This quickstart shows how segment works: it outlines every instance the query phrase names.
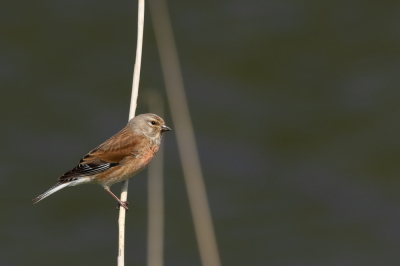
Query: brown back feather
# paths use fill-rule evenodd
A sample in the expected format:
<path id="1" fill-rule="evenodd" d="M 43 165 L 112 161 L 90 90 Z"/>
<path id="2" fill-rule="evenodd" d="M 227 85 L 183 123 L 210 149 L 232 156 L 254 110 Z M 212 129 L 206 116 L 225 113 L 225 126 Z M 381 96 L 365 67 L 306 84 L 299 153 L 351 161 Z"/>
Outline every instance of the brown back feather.
<path id="1" fill-rule="evenodd" d="M 100 160 L 113 163 L 118 163 L 127 156 L 131 155 L 135 155 L 138 147 L 143 141 L 144 136 L 135 134 L 133 132 L 130 128 L 125 127 L 118 133 L 106 141 L 98 147 L 90 152 L 83 158 L 81 163 L 90 163 L 91 161 L 100 159 Z"/>
<path id="2" fill-rule="evenodd" d="M 70 179 L 75 177 L 87 175 L 89 176 L 103 172 L 119 164 L 125 157 L 138 155 L 144 139 L 143 135 L 134 134 L 130 128 L 126 127 L 116 134 L 99 146 L 91 151 L 80 160 L 78 165 L 73 169 L 67 172 L 58 179 L 61 180 Z"/>

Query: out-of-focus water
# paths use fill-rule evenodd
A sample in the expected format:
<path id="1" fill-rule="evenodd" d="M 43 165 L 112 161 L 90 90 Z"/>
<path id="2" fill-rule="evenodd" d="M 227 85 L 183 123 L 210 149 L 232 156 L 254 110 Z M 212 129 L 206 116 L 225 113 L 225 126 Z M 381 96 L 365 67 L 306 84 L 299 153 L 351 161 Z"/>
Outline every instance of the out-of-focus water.
<path id="1" fill-rule="evenodd" d="M 400 107 L 400 3 L 396 1 L 368 1 L 254 0 L 168 1 L 215 226 L 222 266 L 264 265 L 285 266 L 400 265 Z M 0 4 L 0 110 L 1 114 L 0 151 L 0 265 L 115 265 L 117 254 L 117 219 L 116 202 L 99 186 L 81 186 L 62 190 L 36 205 L 31 205 L 31 200 L 54 184 L 59 176 L 74 166 L 83 155 L 122 128 L 127 123 L 136 37 L 136 1 L 8 1 Z M 165 134 L 166 169 L 165 174 L 166 217 L 165 234 L 165 265 L 201 266 L 174 134 Z M 130 208 L 127 218 L 126 265 L 145 265 L 146 251 L 147 188 L 146 171 L 131 179 L 129 195 Z M 145 22 L 144 51 L 137 113 L 147 112 L 145 92 L 153 88 L 164 94 L 163 80 L 150 17 L 147 11 Z M 164 119 L 174 128 L 168 113 Z M 113 191 L 119 194 L 120 186 L 115 184 Z"/>

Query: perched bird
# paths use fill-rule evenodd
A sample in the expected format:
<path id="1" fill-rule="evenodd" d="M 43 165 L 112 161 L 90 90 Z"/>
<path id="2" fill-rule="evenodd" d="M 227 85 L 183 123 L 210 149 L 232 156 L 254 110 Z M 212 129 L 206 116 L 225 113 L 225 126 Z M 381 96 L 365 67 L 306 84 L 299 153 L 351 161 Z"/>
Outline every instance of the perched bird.
<path id="1" fill-rule="evenodd" d="M 155 114 L 148 113 L 136 116 L 129 121 L 126 127 L 99 146 L 91 151 L 80 160 L 78 165 L 73 169 L 67 172 L 59 178 L 59 182 L 54 186 L 34 199 L 34 203 L 38 202 L 61 189 L 70 186 L 74 186 L 84 184 L 99 184 L 117 200 L 121 206 L 128 210 L 128 202 L 123 202 L 110 191 L 110 186 L 114 184 L 128 179 L 143 170 L 157 153 L 161 141 L 162 133 L 171 130 L 165 123 L 164 120 Z"/>

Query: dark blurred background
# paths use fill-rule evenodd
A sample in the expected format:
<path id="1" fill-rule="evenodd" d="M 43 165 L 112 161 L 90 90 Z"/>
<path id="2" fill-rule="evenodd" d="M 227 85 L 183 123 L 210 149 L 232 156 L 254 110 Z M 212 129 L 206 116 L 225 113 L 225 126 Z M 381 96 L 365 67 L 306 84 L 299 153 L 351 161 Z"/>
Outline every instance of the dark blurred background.
<path id="1" fill-rule="evenodd" d="M 185 1 L 168 0 L 169 7 L 198 145 L 223 266 L 266 265 L 282 266 L 345 265 L 400 265 L 400 124 L 399 91 L 400 77 L 400 1 L 237 0 Z M 115 265 L 117 254 L 117 219 L 116 202 L 99 186 L 80 186 L 63 190 L 33 206 L 30 200 L 54 185 L 59 176 L 74 166 L 83 155 L 121 129 L 127 123 L 136 43 L 137 1 L 59 1 L 17 1 L 0 2 L 0 110 L 1 114 L 0 149 L 0 265 Z M 164 137 L 166 157 L 165 182 L 166 217 L 165 238 L 165 265 L 201 265 L 174 133 Z M 126 233 L 126 265 L 146 265 L 147 177 L 145 171 L 131 180 Z M 137 113 L 147 112 L 146 91 L 156 90 L 165 95 L 158 53 L 148 8 L 145 23 L 143 59 Z M 168 110 L 164 120 L 174 128 Z M 121 185 L 113 185 L 112 190 L 119 194 Z"/>

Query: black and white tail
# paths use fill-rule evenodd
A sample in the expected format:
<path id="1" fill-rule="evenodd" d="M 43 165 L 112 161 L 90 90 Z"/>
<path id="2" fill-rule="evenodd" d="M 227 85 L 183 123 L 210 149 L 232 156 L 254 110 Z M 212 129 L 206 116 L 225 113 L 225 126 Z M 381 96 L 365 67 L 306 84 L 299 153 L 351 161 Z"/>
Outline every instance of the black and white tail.
<path id="1" fill-rule="evenodd" d="M 76 178 L 72 178 L 60 180 L 58 183 L 51 188 L 49 189 L 45 192 L 32 200 L 34 204 L 42 200 L 52 194 L 66 187 L 70 186 L 74 186 L 86 183 L 90 183 L 91 179 L 88 177 L 80 177 Z"/>
<path id="2" fill-rule="evenodd" d="M 57 184 L 52 187 L 42 194 L 32 200 L 34 204 L 42 200 L 52 194 L 68 186 L 72 185 L 71 182 L 59 181 Z"/>

